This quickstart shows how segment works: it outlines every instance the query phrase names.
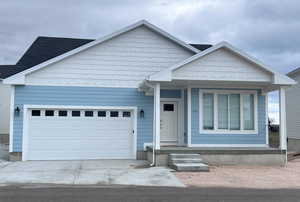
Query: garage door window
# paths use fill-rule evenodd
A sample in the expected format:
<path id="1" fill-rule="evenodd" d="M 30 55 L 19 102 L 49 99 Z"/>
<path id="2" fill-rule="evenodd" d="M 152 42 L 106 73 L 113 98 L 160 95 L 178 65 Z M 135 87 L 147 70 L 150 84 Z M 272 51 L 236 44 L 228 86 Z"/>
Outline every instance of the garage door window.
<path id="1" fill-rule="evenodd" d="M 93 111 L 85 111 L 85 117 L 93 117 Z"/>
<path id="2" fill-rule="evenodd" d="M 32 114 L 31 112 L 32 116 L 40 116 L 41 115 L 41 111 L 39 110 L 32 110 Z"/>
<path id="3" fill-rule="evenodd" d="M 60 110 L 59 112 L 59 116 L 62 117 L 66 117 L 67 115 L 67 111 L 65 110 Z"/>
<path id="4" fill-rule="evenodd" d="M 54 116 L 54 110 L 46 110 L 45 112 L 45 116 Z"/>
<path id="5" fill-rule="evenodd" d="M 128 111 L 124 111 L 123 113 L 123 117 L 131 117 L 131 113 Z"/>
<path id="6" fill-rule="evenodd" d="M 118 111 L 110 111 L 110 117 L 118 117 L 119 113 Z"/>
<path id="7" fill-rule="evenodd" d="M 98 117 L 106 117 L 106 111 L 98 111 Z"/>
<path id="8" fill-rule="evenodd" d="M 80 111 L 72 111 L 72 117 L 80 117 Z"/>

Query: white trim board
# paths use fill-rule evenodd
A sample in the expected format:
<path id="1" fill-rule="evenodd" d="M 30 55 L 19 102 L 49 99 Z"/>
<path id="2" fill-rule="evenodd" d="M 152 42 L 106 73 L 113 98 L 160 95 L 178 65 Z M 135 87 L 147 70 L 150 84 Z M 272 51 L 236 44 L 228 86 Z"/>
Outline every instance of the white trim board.
<path id="1" fill-rule="evenodd" d="M 269 145 L 269 134 L 268 121 L 268 117 L 269 119 L 268 114 L 268 94 L 264 95 L 265 97 L 265 119 L 266 117 L 265 121 L 265 125 L 266 129 L 265 128 L 266 132 L 266 144 Z"/>
<path id="2" fill-rule="evenodd" d="M 142 20 L 135 23 L 110 34 L 99 39 L 88 43 L 75 49 L 46 61 L 42 63 L 30 68 L 11 76 L 3 80 L 4 83 L 9 84 L 25 84 L 25 75 L 26 75 L 33 72 L 43 68 L 49 65 L 57 62 L 75 54 L 94 46 L 104 42 L 122 34 L 141 26 L 145 26 L 151 30 L 155 32 L 176 43 L 186 49 L 189 50 L 194 53 L 199 53 L 200 51 L 192 46 L 180 40 L 168 33 L 162 30 L 154 25 L 150 23 L 145 20 Z"/>
<path id="3" fill-rule="evenodd" d="M 14 108 L 15 86 L 11 86 L 11 90 L 10 105 L 10 123 L 9 128 L 10 126 L 9 131 L 9 152 L 13 152 L 13 137 L 14 129 L 13 131 L 14 125 Z"/>
<path id="4" fill-rule="evenodd" d="M 230 148 L 235 147 L 258 147 L 269 148 L 269 146 L 265 144 L 191 144 L 190 147 L 232 147 Z"/>
<path id="5" fill-rule="evenodd" d="M 22 153 L 22 161 L 26 161 L 28 156 L 27 151 L 28 153 L 28 140 L 29 136 L 28 131 L 28 127 L 29 115 L 28 110 L 31 109 L 111 109 L 128 110 L 133 111 L 133 117 L 134 115 L 133 122 L 133 129 L 134 131 L 133 136 L 134 134 L 133 141 L 133 152 L 135 160 L 137 157 L 137 133 L 138 135 L 137 126 L 137 118 L 138 114 L 137 111 L 137 107 L 131 106 L 77 106 L 57 105 L 24 105 L 23 108 L 23 132 Z"/>

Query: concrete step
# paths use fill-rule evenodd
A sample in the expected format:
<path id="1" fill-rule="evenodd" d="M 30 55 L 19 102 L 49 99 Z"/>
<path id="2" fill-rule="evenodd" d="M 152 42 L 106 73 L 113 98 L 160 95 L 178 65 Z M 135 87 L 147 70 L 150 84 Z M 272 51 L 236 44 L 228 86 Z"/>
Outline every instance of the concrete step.
<path id="1" fill-rule="evenodd" d="M 204 161 L 200 158 L 170 158 L 169 160 L 169 164 L 180 163 L 201 163 Z"/>
<path id="2" fill-rule="evenodd" d="M 170 166 L 170 167 L 176 170 L 176 171 L 180 171 L 182 172 L 186 171 L 201 172 L 209 172 L 209 166 L 207 164 L 201 163 L 176 163 Z"/>
<path id="3" fill-rule="evenodd" d="M 181 154 L 171 153 L 173 154 L 169 154 L 169 158 L 177 158 L 175 159 L 182 158 L 201 158 L 201 155 L 199 154 Z"/>
<path id="4" fill-rule="evenodd" d="M 287 157 L 288 161 L 294 160 L 295 159 L 300 158 L 300 152 L 288 152 Z"/>

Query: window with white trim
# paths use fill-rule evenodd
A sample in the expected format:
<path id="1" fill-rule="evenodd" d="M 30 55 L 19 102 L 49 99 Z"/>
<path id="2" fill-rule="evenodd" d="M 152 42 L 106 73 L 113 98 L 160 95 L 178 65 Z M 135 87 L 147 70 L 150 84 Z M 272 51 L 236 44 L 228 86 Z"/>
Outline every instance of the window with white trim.
<path id="1" fill-rule="evenodd" d="M 210 90 L 204 91 L 200 89 L 200 133 L 222 133 L 226 134 L 235 133 L 257 133 L 257 119 L 256 115 L 257 107 L 257 91 L 229 91 L 215 90 L 217 91 Z"/>

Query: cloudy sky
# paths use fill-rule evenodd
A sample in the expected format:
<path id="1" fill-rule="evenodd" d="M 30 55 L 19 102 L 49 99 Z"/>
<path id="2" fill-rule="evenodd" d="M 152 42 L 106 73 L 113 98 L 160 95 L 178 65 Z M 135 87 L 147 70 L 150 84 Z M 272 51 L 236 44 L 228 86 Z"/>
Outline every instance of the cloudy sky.
<path id="1" fill-rule="evenodd" d="M 145 19 L 158 26 L 166 31 L 187 42 L 196 43 L 209 43 L 213 44 L 223 41 L 227 41 L 240 48 L 282 73 L 286 73 L 300 65 L 300 19 L 300 1 L 296 0 L 206 0 L 99 0 L 48 0 L 3 0 L 0 4 L 0 64 L 14 64 L 37 36 L 48 36 L 90 38 L 95 39 L 139 20 Z M 270 99 L 270 116 L 277 116 L 277 97 L 272 95 Z"/>

